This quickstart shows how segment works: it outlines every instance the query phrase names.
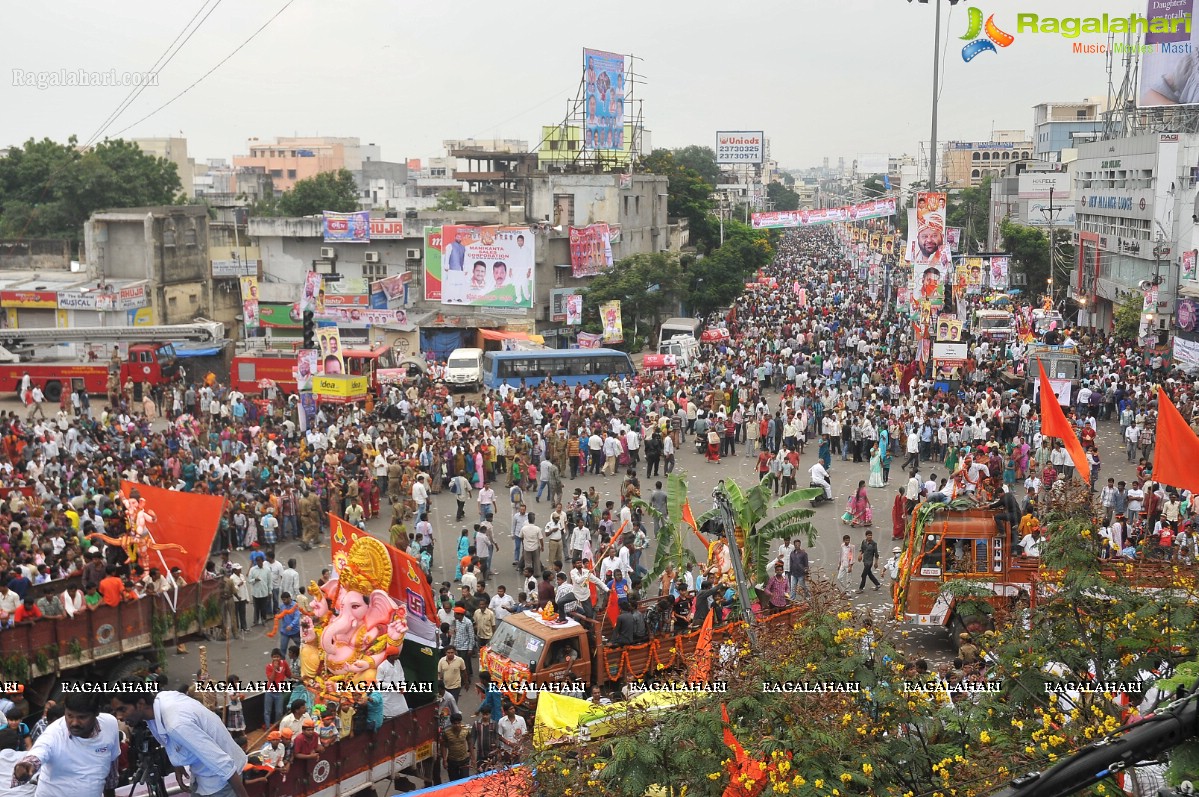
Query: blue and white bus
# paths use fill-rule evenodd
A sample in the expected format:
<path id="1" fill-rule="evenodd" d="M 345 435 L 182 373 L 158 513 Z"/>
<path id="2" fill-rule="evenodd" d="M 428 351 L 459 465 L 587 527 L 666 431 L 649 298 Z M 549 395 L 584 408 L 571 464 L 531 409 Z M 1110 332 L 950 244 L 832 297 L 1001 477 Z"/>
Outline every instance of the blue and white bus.
<path id="1" fill-rule="evenodd" d="M 572 386 L 601 381 L 612 375 L 619 379 L 631 377 L 636 371 L 629 354 L 616 350 L 600 348 L 596 349 L 563 349 L 492 351 L 484 354 L 483 383 L 486 388 L 494 389 L 504 384 L 518 388 L 522 381 L 529 387 L 537 385 L 551 376 L 555 383 Z"/>

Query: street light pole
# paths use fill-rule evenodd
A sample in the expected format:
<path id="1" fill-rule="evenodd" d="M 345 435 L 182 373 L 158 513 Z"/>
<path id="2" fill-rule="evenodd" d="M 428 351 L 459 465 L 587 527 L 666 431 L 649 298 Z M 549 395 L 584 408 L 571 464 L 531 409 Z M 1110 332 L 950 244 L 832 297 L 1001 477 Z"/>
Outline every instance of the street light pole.
<path id="1" fill-rule="evenodd" d="M 932 96 L 931 131 L 928 190 L 932 191 L 936 190 L 937 181 L 936 177 L 937 155 L 939 76 L 941 9 L 941 0 L 933 0 L 936 6 L 935 17 L 935 27 Z"/>

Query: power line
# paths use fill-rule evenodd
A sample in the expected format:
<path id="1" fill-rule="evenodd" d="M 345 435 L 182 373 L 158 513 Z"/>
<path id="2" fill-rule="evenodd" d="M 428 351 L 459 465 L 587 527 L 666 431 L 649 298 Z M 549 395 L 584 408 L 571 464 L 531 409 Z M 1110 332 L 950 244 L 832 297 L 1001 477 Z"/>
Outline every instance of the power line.
<path id="1" fill-rule="evenodd" d="M 228 61 L 259 35 L 285 11 L 293 4 L 294 0 L 287 0 L 287 2 L 246 39 L 226 56 L 210 69 L 185 88 L 144 116 L 119 131 L 114 135 L 119 136 L 130 129 L 145 121 L 170 105 L 204 80 Z"/>
<path id="2" fill-rule="evenodd" d="M 196 20 L 212 0 L 204 0 L 203 4 L 181 30 L 146 73 L 154 74 L 166 67 L 194 35 L 223 0 L 217 0 L 200 21 L 193 26 Z M 146 81 L 131 90 L 117 107 L 85 142 L 83 148 L 86 149 L 103 135 L 104 131 L 116 121 L 132 104 L 151 83 Z M 186 37 L 180 42 L 186 32 Z"/>

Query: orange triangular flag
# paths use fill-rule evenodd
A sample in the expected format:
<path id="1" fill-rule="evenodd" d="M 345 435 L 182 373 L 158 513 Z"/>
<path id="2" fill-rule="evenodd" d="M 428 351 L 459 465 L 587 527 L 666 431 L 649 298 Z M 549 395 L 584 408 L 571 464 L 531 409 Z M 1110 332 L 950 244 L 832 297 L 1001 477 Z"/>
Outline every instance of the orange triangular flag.
<path id="1" fill-rule="evenodd" d="M 690 680 L 705 683 L 709 680 L 713 658 L 712 639 L 715 612 L 713 607 L 708 610 L 701 628 L 694 654 L 691 672 L 689 676 Z M 707 600 L 701 596 L 699 600 Z"/>
<path id="2" fill-rule="evenodd" d="M 699 531 L 698 526 L 688 500 L 684 500 L 681 510 L 681 518 L 684 523 L 691 527 L 693 531 L 699 540 L 705 551 L 709 549 L 710 543 L 702 535 Z"/>
<path id="3" fill-rule="evenodd" d="M 1041 430 L 1044 436 L 1061 438 L 1075 466 L 1084 481 L 1090 482 L 1090 466 L 1078 438 L 1063 411 L 1044 369 L 1043 362 L 1038 358 L 1041 413 Z"/>
<path id="4" fill-rule="evenodd" d="M 1152 479 L 1156 482 L 1199 493 L 1199 439 L 1163 390 L 1159 387 L 1158 413 Z"/>

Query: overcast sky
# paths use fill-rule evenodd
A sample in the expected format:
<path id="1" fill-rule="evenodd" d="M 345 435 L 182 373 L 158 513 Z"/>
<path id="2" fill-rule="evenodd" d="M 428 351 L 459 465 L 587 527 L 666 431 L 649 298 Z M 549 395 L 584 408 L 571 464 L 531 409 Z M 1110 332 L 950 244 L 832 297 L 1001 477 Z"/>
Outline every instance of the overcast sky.
<path id="1" fill-rule="evenodd" d="M 934 6 L 895 0 L 686 0 L 610 0 L 600 3 L 459 0 L 455 3 L 295 0 L 248 45 L 182 97 L 144 121 L 137 121 L 206 73 L 280 9 L 287 0 L 207 0 L 219 5 L 159 75 L 159 86 L 148 88 L 106 130 L 109 137 L 187 136 L 190 155 L 198 160 L 246 154 L 246 139 L 291 135 L 350 135 L 380 145 L 386 161 L 442 155 L 444 139 L 507 137 L 537 142 L 541 125 L 560 121 L 579 85 L 583 47 L 634 54 L 645 84 L 636 87 L 655 146 L 713 145 L 717 129 L 764 130 L 781 165 L 792 169 L 867 154 L 914 154 L 929 137 Z M 52 14 L 38 3 L 9 4 L 5 11 L 6 41 L 0 59 L 10 78 L 0 119 L 0 147 L 46 136 L 61 141 L 74 132 L 85 142 L 126 97 L 128 88 L 35 88 L 15 85 L 15 70 L 148 70 L 206 0 L 124 0 L 114 3 L 55 0 Z M 964 63 L 961 54 L 970 4 L 994 14 L 1000 27 L 1014 33 L 1016 12 L 1076 16 L 1145 13 L 1147 0 L 975 0 L 952 7 L 942 0 L 944 42 L 939 140 L 986 140 L 992 129 L 1031 129 L 1033 104 L 1107 94 L 1105 56 L 1072 54 L 1070 40 L 1049 34 L 1019 35 L 1011 46 Z M 1094 34 L 1075 41 L 1101 43 Z"/>

